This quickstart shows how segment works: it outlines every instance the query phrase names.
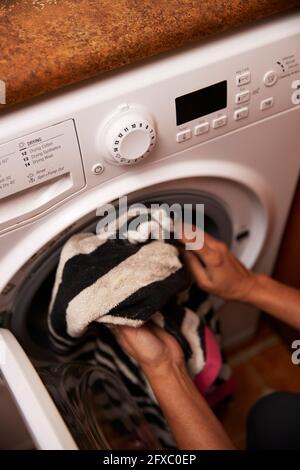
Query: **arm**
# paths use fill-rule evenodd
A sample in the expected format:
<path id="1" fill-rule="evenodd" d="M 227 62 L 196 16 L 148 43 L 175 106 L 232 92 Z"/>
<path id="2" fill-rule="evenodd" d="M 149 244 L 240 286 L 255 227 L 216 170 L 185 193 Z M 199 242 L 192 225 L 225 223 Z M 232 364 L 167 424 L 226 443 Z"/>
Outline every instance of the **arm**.
<path id="1" fill-rule="evenodd" d="M 260 309 L 265 311 L 300 331 L 300 291 L 294 288 L 285 285 L 266 276 L 257 274 L 255 277 L 255 288 L 249 291 L 249 293 L 245 300 L 247 302 L 256 306 Z"/>
<path id="2" fill-rule="evenodd" d="M 159 370 L 144 370 L 171 430 L 177 445 L 178 449 L 193 450 L 216 450 L 233 449 L 233 445 L 219 422 L 205 400 L 196 388 L 185 367 L 168 366 L 166 365 Z"/>
<path id="3" fill-rule="evenodd" d="M 150 383 L 153 391 L 166 418 L 175 440 L 178 448 L 189 450 L 214 449 L 233 449 L 233 445 L 219 422 L 204 399 L 196 388 L 186 369 L 182 351 L 175 338 L 156 326 L 146 326 L 136 329 L 129 327 L 118 327 L 116 336 L 126 351 L 138 361 Z"/>
<path id="4" fill-rule="evenodd" d="M 205 233 L 204 240 L 204 246 L 198 250 L 184 252 L 187 263 L 198 285 L 205 290 L 228 300 L 235 300 L 249 303 L 300 330 L 300 291 L 280 283 L 264 275 L 251 272 L 244 267 L 235 257 L 224 244 L 216 240 Z M 191 242 L 183 238 L 183 242 Z"/>

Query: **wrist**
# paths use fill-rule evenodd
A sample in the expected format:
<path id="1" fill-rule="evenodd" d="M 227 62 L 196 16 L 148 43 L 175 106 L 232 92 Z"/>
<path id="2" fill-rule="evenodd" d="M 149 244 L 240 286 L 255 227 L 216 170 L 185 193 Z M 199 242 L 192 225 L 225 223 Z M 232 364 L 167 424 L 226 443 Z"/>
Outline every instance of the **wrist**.
<path id="1" fill-rule="evenodd" d="M 154 366 L 150 364 L 140 364 L 144 373 L 150 382 L 159 380 L 160 381 L 166 378 L 184 376 L 188 373 L 184 361 L 174 361 L 170 360 L 166 360 L 161 362 L 161 363 Z"/>
<path id="2" fill-rule="evenodd" d="M 260 273 L 252 273 L 251 279 L 249 282 L 249 286 L 244 295 L 240 300 L 250 304 L 254 304 L 255 305 L 259 300 L 266 287 L 269 278 L 265 275 Z"/>

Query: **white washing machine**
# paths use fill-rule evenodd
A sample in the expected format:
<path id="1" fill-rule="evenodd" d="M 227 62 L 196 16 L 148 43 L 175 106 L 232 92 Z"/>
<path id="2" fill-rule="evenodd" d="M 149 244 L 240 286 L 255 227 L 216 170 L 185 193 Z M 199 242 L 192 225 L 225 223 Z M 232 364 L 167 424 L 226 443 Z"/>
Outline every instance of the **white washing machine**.
<path id="1" fill-rule="evenodd" d="M 271 273 L 298 177 L 300 158 L 300 10 L 290 14 L 259 23 L 252 28 L 244 29 L 128 67 L 2 114 L 0 129 L 0 283 L 1 351 L 0 358 L 2 374 L 34 439 L 36 446 L 43 449 L 77 448 L 76 443 L 31 363 L 32 355 L 38 360 L 41 348 L 34 322 L 40 320 L 38 297 L 47 297 L 62 244 L 74 232 L 96 227 L 96 208 L 127 194 L 131 201 L 196 202 L 205 204 L 206 229 L 228 243 L 235 254 L 249 267 L 265 273 Z M 228 304 L 222 314 L 224 340 L 229 344 L 250 336 L 255 330 L 258 313 L 247 306 Z"/>

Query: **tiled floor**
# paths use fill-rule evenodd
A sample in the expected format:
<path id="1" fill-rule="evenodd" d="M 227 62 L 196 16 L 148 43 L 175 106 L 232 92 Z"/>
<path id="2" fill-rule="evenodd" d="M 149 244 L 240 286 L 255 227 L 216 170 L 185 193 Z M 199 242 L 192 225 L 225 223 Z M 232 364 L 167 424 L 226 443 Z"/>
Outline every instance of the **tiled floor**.
<path id="1" fill-rule="evenodd" d="M 227 352 L 227 357 L 233 369 L 237 382 L 237 387 L 234 397 L 227 403 L 222 406 L 218 411 L 218 415 L 228 433 L 237 447 L 241 449 L 245 448 L 246 428 L 246 421 L 248 413 L 253 404 L 261 397 L 275 390 L 296 392 L 300 393 L 300 369 L 291 363 L 291 350 L 287 347 L 266 318 L 264 318 L 261 323 L 255 338 L 240 346 Z"/>

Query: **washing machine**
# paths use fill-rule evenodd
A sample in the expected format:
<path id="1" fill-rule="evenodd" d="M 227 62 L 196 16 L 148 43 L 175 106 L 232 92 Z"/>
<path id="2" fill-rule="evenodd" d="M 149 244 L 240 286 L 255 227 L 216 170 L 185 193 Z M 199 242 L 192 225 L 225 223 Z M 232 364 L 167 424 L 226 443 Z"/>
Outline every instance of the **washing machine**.
<path id="1" fill-rule="evenodd" d="M 2 113 L 0 131 L 0 318 L 2 328 L 0 335 L 0 364 L 3 380 L 14 399 L 36 447 L 43 449 L 76 449 L 78 444 L 37 372 L 36 364 L 44 353 L 39 326 L 44 317 L 62 244 L 75 232 L 94 230 L 99 219 L 97 209 L 127 194 L 129 202 L 161 202 L 185 204 L 204 203 L 205 229 L 227 243 L 236 255 L 247 267 L 267 274 L 271 274 L 298 177 L 300 158 L 300 14 L 298 10 L 210 40 L 174 51 L 83 83 Z M 231 344 L 254 334 L 259 313 L 249 306 L 231 303 L 224 305 L 216 299 L 223 327 L 223 342 Z"/>

